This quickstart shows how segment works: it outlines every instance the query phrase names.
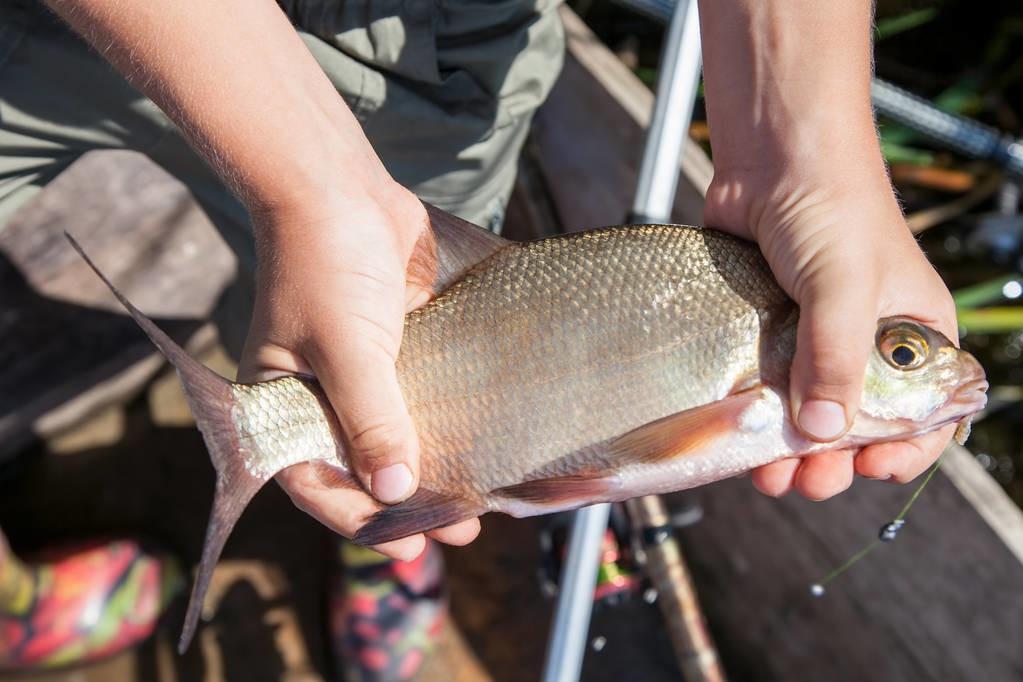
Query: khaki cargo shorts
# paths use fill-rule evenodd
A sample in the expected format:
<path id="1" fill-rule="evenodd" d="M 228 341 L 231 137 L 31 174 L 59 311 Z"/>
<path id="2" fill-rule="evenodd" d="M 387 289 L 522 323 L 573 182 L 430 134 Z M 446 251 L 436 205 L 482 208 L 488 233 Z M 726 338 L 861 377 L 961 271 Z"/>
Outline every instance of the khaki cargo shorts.
<path id="1" fill-rule="evenodd" d="M 501 0 L 493 3 L 462 0 L 282 0 L 280 4 L 327 75 L 352 109 L 391 175 L 425 200 L 492 229 L 498 229 L 514 180 L 518 155 L 533 113 L 549 93 L 563 60 L 563 35 L 555 0 Z M 183 139 L 174 125 L 157 106 L 134 89 L 99 56 L 33 0 L 0 0 L 0 229 L 18 208 L 84 153 L 101 149 L 132 149 L 146 154 L 187 186 L 239 258 L 239 275 L 217 314 L 225 344 L 236 355 L 246 334 L 251 306 L 255 255 L 247 213 Z"/>

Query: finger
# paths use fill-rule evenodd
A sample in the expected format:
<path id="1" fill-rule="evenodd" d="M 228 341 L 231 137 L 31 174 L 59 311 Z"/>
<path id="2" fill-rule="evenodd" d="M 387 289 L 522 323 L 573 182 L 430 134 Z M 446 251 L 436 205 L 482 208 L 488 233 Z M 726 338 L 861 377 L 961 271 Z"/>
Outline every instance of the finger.
<path id="1" fill-rule="evenodd" d="M 801 298 L 796 350 L 791 370 L 791 391 L 792 413 L 797 416 L 797 425 L 808 437 L 821 442 L 834 441 L 846 432 L 858 408 L 869 354 L 873 345 L 877 321 L 877 301 L 871 290 L 854 285 L 863 275 L 842 264 L 821 269 L 819 278 L 806 287 Z"/>
<path id="2" fill-rule="evenodd" d="M 238 374 L 241 381 L 262 381 L 288 374 L 303 374 L 317 377 L 325 391 L 346 435 L 347 454 L 353 469 L 366 489 L 382 502 L 392 504 L 404 500 L 414 492 L 418 482 L 419 450 L 414 428 L 398 384 L 394 361 L 398 342 L 385 328 L 372 324 L 373 317 L 357 314 L 344 322 L 335 322 L 317 337 L 331 339 L 326 344 L 312 342 L 306 352 L 309 362 L 298 354 L 274 344 L 249 339 L 243 352 Z M 329 330 L 332 325 L 348 332 L 339 334 Z M 402 312 L 400 301 L 396 314 L 401 318 Z M 359 300 L 360 305 L 365 308 L 368 302 Z M 335 351 L 340 348 L 347 349 L 342 354 Z M 327 352 L 321 350 L 322 346 L 330 346 Z"/>
<path id="3" fill-rule="evenodd" d="M 481 528 L 479 518 L 473 518 L 450 526 L 430 531 L 425 535 L 446 544 L 458 546 L 466 545 L 473 541 L 479 534 Z"/>
<path id="4" fill-rule="evenodd" d="M 303 359 L 291 352 L 272 344 L 262 343 L 256 348 L 251 348 L 248 341 L 240 358 L 237 374 L 237 381 L 247 383 L 268 381 L 286 376 L 302 375 L 307 376 L 313 376 L 313 370 Z"/>
<path id="5" fill-rule="evenodd" d="M 752 471 L 752 480 L 754 487 L 762 493 L 774 497 L 781 497 L 788 493 L 793 487 L 795 474 L 801 461 L 797 458 L 788 458 L 762 466 Z"/>
<path id="6" fill-rule="evenodd" d="M 848 489 L 854 479 L 853 458 L 854 451 L 848 450 L 839 450 L 812 455 L 803 459 L 796 473 L 794 487 L 801 494 L 811 500 L 820 501 L 838 494 Z"/>
<path id="7" fill-rule="evenodd" d="M 321 483 L 312 468 L 307 464 L 298 464 L 281 471 L 275 478 L 297 507 L 307 513 L 338 534 L 350 538 L 379 507 L 370 497 L 360 491 L 329 488 Z M 422 552 L 425 546 L 425 537 L 419 534 L 377 545 L 372 548 L 387 556 L 399 560 L 412 560 Z"/>
<path id="8" fill-rule="evenodd" d="M 950 425 L 934 432 L 906 441 L 874 444 L 864 448 L 855 459 L 855 471 L 862 476 L 880 480 L 891 480 L 898 483 L 907 483 L 928 469 L 934 462 L 948 443 L 955 429 L 955 425 Z"/>
<path id="9" fill-rule="evenodd" d="M 330 338 L 330 347 L 318 344 L 305 353 L 336 412 L 346 439 L 347 455 L 352 468 L 363 484 L 381 502 L 393 504 L 408 498 L 418 486 L 419 448 L 414 427 L 399 386 L 395 365 L 398 342 L 389 331 L 375 323 L 376 316 L 388 317 L 389 311 L 348 315 L 338 323 L 342 333 L 335 335 L 322 334 L 317 338 Z M 401 320 L 403 302 L 399 301 L 395 319 Z"/>

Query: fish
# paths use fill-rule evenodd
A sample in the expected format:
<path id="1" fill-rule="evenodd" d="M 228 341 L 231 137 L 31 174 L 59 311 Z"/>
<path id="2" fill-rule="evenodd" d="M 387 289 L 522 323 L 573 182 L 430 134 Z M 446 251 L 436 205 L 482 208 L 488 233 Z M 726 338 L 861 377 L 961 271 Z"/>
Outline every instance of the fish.
<path id="1" fill-rule="evenodd" d="M 396 370 L 421 443 L 421 476 L 418 490 L 405 501 L 378 509 L 355 534 L 354 542 L 373 545 L 441 527 L 494 511 L 522 517 L 691 488 L 736 475 L 773 461 L 917 436 L 957 422 L 961 434 L 986 401 L 987 382 L 980 363 L 937 331 L 906 317 L 879 319 L 859 409 L 847 433 L 833 443 L 809 440 L 794 425 L 788 401 L 788 375 L 795 347 L 799 308 L 778 285 L 757 246 L 714 229 L 675 225 L 622 225 L 521 243 L 512 242 L 428 205 L 429 226 L 416 244 L 407 277 L 427 287 L 433 299 L 406 315 Z M 179 645 L 182 653 L 192 639 L 212 572 L 232 528 L 256 492 L 279 471 L 302 462 L 311 462 L 322 481 L 336 488 L 361 488 L 347 464 L 345 438 L 325 394 L 313 377 L 288 376 L 250 384 L 229 381 L 197 362 L 119 292 L 70 235 L 66 236 L 176 370 L 217 474 L 213 507 Z"/>

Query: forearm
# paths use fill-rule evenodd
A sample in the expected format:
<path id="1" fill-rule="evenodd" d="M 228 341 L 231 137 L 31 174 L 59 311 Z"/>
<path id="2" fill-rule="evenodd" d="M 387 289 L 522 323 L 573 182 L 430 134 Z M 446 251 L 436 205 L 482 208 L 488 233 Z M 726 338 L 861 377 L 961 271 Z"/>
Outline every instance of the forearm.
<path id="1" fill-rule="evenodd" d="M 806 180 L 806 174 L 854 172 L 883 180 L 885 175 L 877 140 L 870 101 L 872 3 L 865 0 L 853 2 L 819 2 L 815 0 L 736 0 L 728 1 L 701 2 L 706 97 L 716 169 L 720 175 L 758 181 L 763 176 L 783 177 L 790 183 Z"/>
<path id="2" fill-rule="evenodd" d="M 137 87 L 166 111 L 210 163 L 254 211 L 263 212 L 311 201 L 313 197 L 357 198 L 389 179 L 358 123 L 273 0 L 139 0 L 112 3 L 107 0 L 48 0 L 50 5 Z"/>

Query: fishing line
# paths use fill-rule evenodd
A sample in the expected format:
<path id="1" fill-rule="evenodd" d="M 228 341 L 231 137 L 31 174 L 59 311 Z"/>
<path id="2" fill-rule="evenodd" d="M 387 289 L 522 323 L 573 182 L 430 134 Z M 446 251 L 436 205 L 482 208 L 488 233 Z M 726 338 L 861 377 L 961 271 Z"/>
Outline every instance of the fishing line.
<path id="1" fill-rule="evenodd" d="M 845 562 L 830 572 L 822 579 L 810 585 L 810 594 L 819 597 L 825 595 L 825 587 L 875 550 L 881 544 L 893 541 L 896 537 L 899 530 L 905 525 L 908 512 L 917 500 L 924 489 L 930 482 L 941 465 L 941 457 L 932 466 L 924 479 L 917 487 L 896 517 L 881 527 L 878 537 L 855 553 Z"/>

